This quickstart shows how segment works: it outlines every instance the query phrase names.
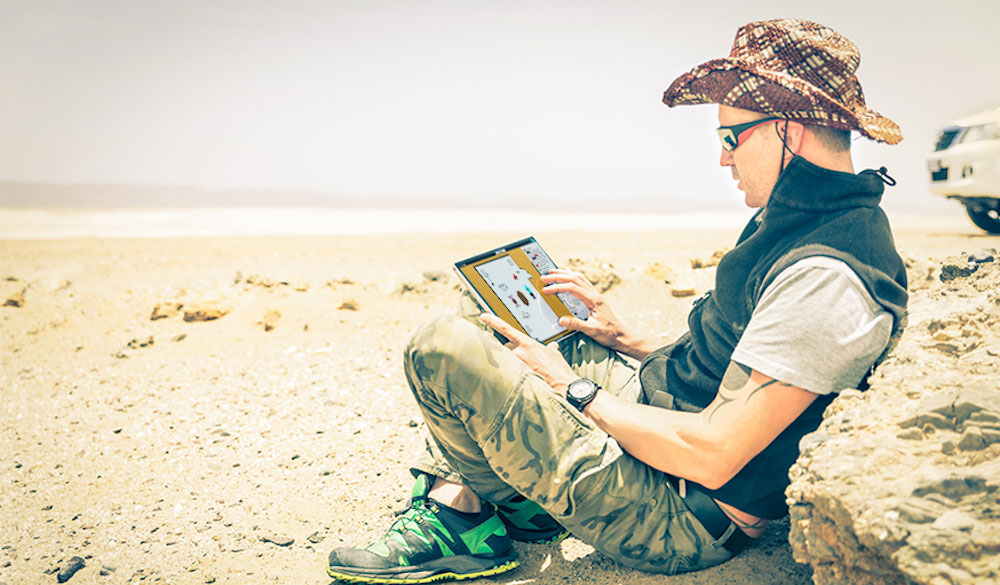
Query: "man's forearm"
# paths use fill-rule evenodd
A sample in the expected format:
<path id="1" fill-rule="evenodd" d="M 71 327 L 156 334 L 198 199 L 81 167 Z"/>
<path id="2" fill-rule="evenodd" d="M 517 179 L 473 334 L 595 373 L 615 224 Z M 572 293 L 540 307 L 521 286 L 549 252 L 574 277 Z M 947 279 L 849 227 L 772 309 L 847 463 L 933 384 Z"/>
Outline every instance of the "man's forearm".
<path id="1" fill-rule="evenodd" d="M 623 332 L 615 341 L 614 345 L 611 349 L 640 361 L 655 350 L 663 346 L 662 341 L 652 338 L 643 338 L 632 335 L 631 333 Z"/>
<path id="2" fill-rule="evenodd" d="M 585 414 L 593 420 L 596 425 L 616 440 L 626 452 L 650 466 L 665 472 L 697 482 L 708 487 L 718 486 L 732 475 L 726 463 L 728 455 L 711 434 L 703 416 L 699 413 L 689 413 L 653 407 L 624 400 L 608 392 L 601 391 L 585 409 Z"/>

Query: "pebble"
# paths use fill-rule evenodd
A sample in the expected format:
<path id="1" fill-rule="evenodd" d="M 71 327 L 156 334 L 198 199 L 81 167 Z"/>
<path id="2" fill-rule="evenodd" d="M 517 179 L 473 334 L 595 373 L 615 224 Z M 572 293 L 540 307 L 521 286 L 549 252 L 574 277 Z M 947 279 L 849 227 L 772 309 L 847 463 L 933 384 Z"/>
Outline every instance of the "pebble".
<path id="1" fill-rule="evenodd" d="M 308 536 L 307 539 L 310 543 L 317 544 L 321 542 L 325 537 L 317 531 Z"/>
<path id="2" fill-rule="evenodd" d="M 57 581 L 60 583 L 64 583 L 74 576 L 79 570 L 85 567 L 84 559 L 78 556 L 74 556 L 64 565 L 60 569 L 57 575 Z"/>
<path id="3" fill-rule="evenodd" d="M 101 567 L 99 572 L 101 576 L 105 576 L 109 575 L 117 570 L 117 567 L 109 565 L 104 564 Z"/>
<path id="4" fill-rule="evenodd" d="M 273 534 L 265 534 L 260 537 L 261 541 L 273 543 L 278 546 L 286 547 L 291 546 L 294 542 L 294 538 L 288 536 Z"/>
<path id="5" fill-rule="evenodd" d="M 423 272 L 423 276 L 427 281 L 436 282 L 445 282 L 450 278 L 447 272 L 440 270 L 429 270 Z"/>

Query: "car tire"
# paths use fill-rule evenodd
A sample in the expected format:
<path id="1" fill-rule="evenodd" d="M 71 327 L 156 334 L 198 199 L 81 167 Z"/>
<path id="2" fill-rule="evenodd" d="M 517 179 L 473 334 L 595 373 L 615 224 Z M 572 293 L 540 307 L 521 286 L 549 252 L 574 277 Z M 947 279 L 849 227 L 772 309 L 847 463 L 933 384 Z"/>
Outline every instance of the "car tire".
<path id="1" fill-rule="evenodd" d="M 972 205 L 966 204 L 966 210 L 969 217 L 976 226 L 992 234 L 1000 234 L 1000 200 L 992 208 L 979 205 Z"/>

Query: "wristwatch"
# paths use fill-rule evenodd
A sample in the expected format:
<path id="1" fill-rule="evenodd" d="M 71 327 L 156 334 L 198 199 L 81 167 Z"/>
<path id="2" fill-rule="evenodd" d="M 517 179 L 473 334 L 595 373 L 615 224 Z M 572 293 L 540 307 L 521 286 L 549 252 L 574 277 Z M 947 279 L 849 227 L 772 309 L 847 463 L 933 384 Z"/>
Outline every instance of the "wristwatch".
<path id="1" fill-rule="evenodd" d="M 566 399 L 572 405 L 582 412 L 587 405 L 596 397 L 597 391 L 602 388 L 593 381 L 586 378 L 580 378 L 570 383 L 567 387 Z"/>

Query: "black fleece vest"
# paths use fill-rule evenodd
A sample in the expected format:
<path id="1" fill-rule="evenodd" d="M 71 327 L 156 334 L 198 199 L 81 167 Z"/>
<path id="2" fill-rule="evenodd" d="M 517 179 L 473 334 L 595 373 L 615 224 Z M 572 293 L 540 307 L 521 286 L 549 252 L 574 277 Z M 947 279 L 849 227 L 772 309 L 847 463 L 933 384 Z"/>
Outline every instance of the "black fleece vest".
<path id="1" fill-rule="evenodd" d="M 746 327 L 762 292 L 780 271 L 802 258 L 820 255 L 841 259 L 855 271 L 874 299 L 894 316 L 894 329 L 902 325 L 907 298 L 905 268 L 896 251 L 887 219 L 878 205 L 885 186 L 880 175 L 868 169 L 856 175 L 823 169 L 796 155 L 781 175 L 765 207 L 750 221 L 735 246 L 717 265 L 715 289 L 696 301 L 688 319 L 689 331 L 673 344 L 652 352 L 640 366 L 640 379 L 647 404 L 656 392 L 666 392 L 673 396 L 674 409 L 700 412 L 714 400 L 735 348 Z M 789 483 L 788 472 L 797 457 L 800 438 L 817 428 L 833 395 L 820 396 L 767 447 L 726 484 L 713 492 L 713 496 L 742 510 L 764 518 L 780 518 L 788 512 L 783 492 Z"/>

